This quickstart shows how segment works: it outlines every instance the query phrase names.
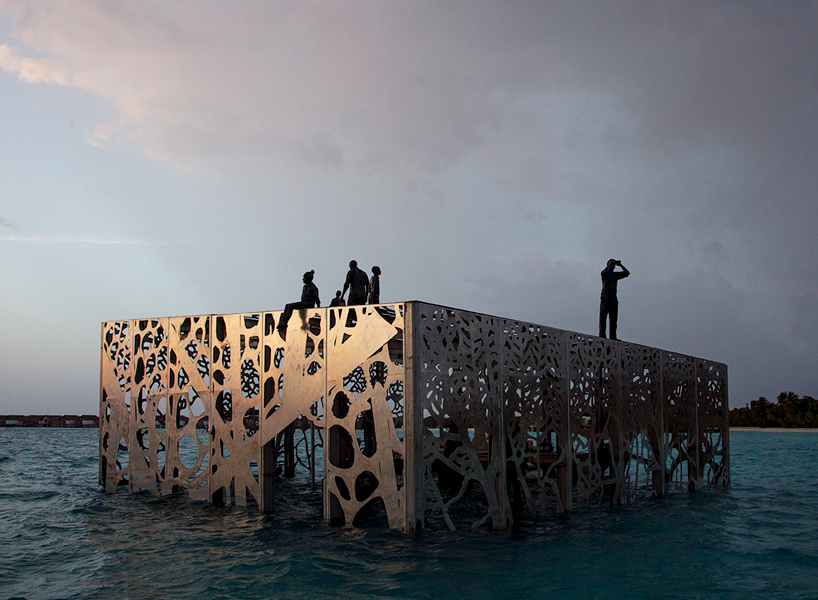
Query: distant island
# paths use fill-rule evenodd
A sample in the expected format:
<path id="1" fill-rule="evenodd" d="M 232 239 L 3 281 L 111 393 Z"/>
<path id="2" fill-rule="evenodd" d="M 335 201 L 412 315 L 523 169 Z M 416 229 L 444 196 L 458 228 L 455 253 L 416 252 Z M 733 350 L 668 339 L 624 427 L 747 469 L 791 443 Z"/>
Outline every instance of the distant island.
<path id="1" fill-rule="evenodd" d="M 98 415 L 0 415 L 0 427 L 57 427 L 80 428 L 94 428 L 98 427 Z"/>
<path id="2" fill-rule="evenodd" d="M 729 423 L 731 427 L 786 428 L 818 428 L 818 400 L 809 396 L 800 397 L 792 392 L 782 392 L 777 398 L 777 402 L 771 402 L 763 397 L 751 402 L 743 408 L 736 408 L 729 411 Z"/>

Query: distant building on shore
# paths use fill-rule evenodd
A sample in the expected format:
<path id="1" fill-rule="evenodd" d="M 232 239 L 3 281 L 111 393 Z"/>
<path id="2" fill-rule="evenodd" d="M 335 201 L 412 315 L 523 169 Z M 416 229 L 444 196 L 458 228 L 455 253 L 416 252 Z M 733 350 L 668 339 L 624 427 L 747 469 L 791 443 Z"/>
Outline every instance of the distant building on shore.
<path id="1" fill-rule="evenodd" d="M 0 415 L 0 427 L 57 427 L 80 428 L 97 428 L 99 425 L 99 419 L 97 415 Z"/>

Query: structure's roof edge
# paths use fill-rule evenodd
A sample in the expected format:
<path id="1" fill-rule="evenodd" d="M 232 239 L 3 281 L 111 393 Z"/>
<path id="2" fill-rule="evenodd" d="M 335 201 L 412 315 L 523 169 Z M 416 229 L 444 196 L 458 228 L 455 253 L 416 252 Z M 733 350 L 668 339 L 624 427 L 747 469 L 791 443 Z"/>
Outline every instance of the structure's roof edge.
<path id="1" fill-rule="evenodd" d="M 497 319 L 512 320 L 524 324 L 547 328 L 581 336 L 598 337 L 593 334 L 585 333 L 566 329 L 551 325 L 547 325 L 513 317 L 503 316 L 486 313 L 466 308 L 449 306 L 423 300 L 414 299 L 390 302 L 382 302 L 376 305 L 360 305 L 364 306 L 376 306 L 400 304 L 423 304 L 448 310 L 465 311 L 475 314 Z M 269 310 L 220 313 L 206 313 L 174 315 L 159 317 L 147 317 L 127 319 L 114 319 L 100 322 L 101 324 L 127 320 L 134 321 L 140 321 L 162 319 L 223 315 L 260 315 L 272 312 L 282 312 L 283 308 Z M 682 356 L 687 356 L 726 366 L 726 363 L 681 352 L 648 345 L 633 341 L 619 339 L 615 341 L 627 344 L 649 348 Z M 331 307 L 325 306 L 320 308 L 325 309 Z M 332 307 L 336 308 L 346 308 L 344 307 Z"/>
<path id="2" fill-rule="evenodd" d="M 565 332 L 569 334 L 574 334 L 582 336 L 599 337 L 593 334 L 585 333 L 558 327 L 557 326 L 547 325 L 513 317 L 494 315 L 460 307 L 453 307 L 425 301 L 412 300 L 403 302 L 404 304 L 413 303 L 420 303 L 438 307 L 449 310 L 458 310 L 470 312 L 493 318 L 517 321 L 518 322 Z M 727 366 L 725 363 L 711 359 L 683 353 L 679 351 L 662 348 L 628 340 L 617 339 L 616 341 L 627 344 L 649 348 L 682 356 L 687 356 Z"/>

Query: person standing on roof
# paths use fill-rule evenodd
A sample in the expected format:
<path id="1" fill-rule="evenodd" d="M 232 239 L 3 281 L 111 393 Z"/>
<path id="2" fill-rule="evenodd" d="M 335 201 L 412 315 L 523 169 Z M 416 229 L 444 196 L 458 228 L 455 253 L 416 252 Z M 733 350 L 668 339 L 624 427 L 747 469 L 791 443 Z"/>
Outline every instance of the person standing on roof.
<path id="1" fill-rule="evenodd" d="M 369 282 L 370 289 L 369 294 L 369 304 L 379 304 L 380 302 L 379 296 L 380 292 L 379 278 L 381 271 L 378 266 L 372 266 L 372 272 L 373 274 Z"/>
<path id="2" fill-rule="evenodd" d="M 347 274 L 341 297 L 345 295 L 348 289 L 350 290 L 349 299 L 347 303 L 348 306 L 359 305 L 366 305 L 369 292 L 369 279 L 364 271 L 357 267 L 357 261 L 353 260 L 349 264 L 350 269 Z"/>
<path id="3" fill-rule="evenodd" d="M 628 277 L 631 273 L 622 265 L 621 260 L 612 259 L 608 260 L 606 268 L 601 271 L 602 286 L 599 322 L 599 337 L 606 338 L 606 326 L 610 320 L 609 336 L 611 340 L 617 340 L 616 333 L 618 314 L 617 283 L 621 279 Z M 616 266 L 620 267 L 621 271 L 615 271 Z"/>
<path id="4" fill-rule="evenodd" d="M 344 298 L 343 300 L 342 295 L 342 291 L 337 289 L 335 297 L 330 301 L 330 307 L 336 307 L 345 306 Z"/>

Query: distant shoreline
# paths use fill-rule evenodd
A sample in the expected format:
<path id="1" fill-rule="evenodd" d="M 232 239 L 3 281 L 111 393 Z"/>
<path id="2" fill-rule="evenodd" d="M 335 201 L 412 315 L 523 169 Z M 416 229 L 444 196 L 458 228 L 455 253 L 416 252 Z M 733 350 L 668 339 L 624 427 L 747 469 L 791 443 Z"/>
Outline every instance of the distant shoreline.
<path id="1" fill-rule="evenodd" d="M 0 427 L 46 427 L 69 428 L 98 428 L 100 418 L 96 415 L 0 415 Z"/>

